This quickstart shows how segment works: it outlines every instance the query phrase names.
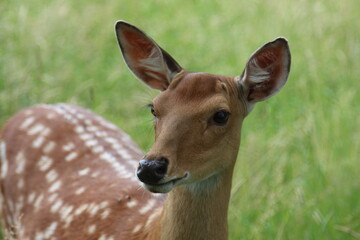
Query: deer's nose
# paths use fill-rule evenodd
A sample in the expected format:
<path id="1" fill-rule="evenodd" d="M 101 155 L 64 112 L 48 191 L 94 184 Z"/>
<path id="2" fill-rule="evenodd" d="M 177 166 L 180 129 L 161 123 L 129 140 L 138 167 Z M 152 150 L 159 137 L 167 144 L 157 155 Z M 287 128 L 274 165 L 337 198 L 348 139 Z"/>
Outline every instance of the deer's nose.
<path id="1" fill-rule="evenodd" d="M 140 160 L 138 169 L 137 170 L 137 175 L 140 181 L 141 181 L 147 184 L 157 184 L 165 175 L 167 171 L 168 163 L 168 159 L 161 157 L 161 158 L 150 161 L 146 160 L 147 159 Z"/>

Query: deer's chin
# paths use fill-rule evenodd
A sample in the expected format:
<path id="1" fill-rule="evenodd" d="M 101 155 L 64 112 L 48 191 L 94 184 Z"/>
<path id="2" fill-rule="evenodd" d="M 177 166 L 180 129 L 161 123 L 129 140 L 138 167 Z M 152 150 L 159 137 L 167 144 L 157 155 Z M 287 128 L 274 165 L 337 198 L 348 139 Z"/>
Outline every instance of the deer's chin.
<path id="1" fill-rule="evenodd" d="M 189 173 L 187 172 L 186 172 L 183 177 L 175 177 L 170 180 L 163 179 L 165 180 L 160 182 L 162 183 L 154 184 L 142 183 L 142 186 L 149 191 L 155 193 L 166 193 L 170 192 L 173 188 L 186 182 L 186 181 L 189 177 Z"/>

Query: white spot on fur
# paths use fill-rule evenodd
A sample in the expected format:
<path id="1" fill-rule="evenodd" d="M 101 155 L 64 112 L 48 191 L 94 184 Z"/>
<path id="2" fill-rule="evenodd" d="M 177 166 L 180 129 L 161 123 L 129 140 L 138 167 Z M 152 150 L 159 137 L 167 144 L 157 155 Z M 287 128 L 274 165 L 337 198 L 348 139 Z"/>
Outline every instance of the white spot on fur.
<path id="1" fill-rule="evenodd" d="M 77 113 L 76 116 L 78 119 L 84 119 L 84 115 L 80 113 Z"/>
<path id="2" fill-rule="evenodd" d="M 85 145 L 88 147 L 92 147 L 97 145 L 98 144 L 97 140 L 93 139 L 91 139 L 86 141 L 85 140 Z"/>
<path id="3" fill-rule="evenodd" d="M 95 116 L 95 118 L 99 123 L 100 124 L 103 126 L 113 130 L 119 131 L 118 127 L 111 123 L 107 121 L 103 118 L 99 116 Z"/>
<path id="4" fill-rule="evenodd" d="M 51 132 L 50 128 L 45 128 L 41 133 L 41 135 L 46 136 L 48 136 Z"/>
<path id="5" fill-rule="evenodd" d="M 67 144 L 63 146 L 63 150 L 68 152 L 69 151 L 73 150 L 75 147 L 74 143 L 70 142 L 68 143 Z"/>
<path id="6" fill-rule="evenodd" d="M 106 236 L 107 235 L 103 234 L 97 239 L 100 240 L 107 240 Z"/>
<path id="7" fill-rule="evenodd" d="M 55 169 L 50 170 L 45 176 L 48 183 L 49 181 L 49 183 L 54 181 L 58 176 L 58 174 Z"/>
<path id="8" fill-rule="evenodd" d="M 99 132 L 95 132 L 95 135 L 100 138 L 103 138 L 107 136 L 106 132 L 102 131 L 97 131 Z"/>
<path id="9" fill-rule="evenodd" d="M 55 182 L 49 187 L 48 191 L 50 192 L 54 192 L 58 190 L 59 190 L 62 184 L 63 183 L 59 180 Z"/>
<path id="10" fill-rule="evenodd" d="M 15 160 L 17 166 L 15 172 L 18 174 L 24 173 L 23 172 L 25 168 L 26 161 L 25 157 L 23 153 L 23 151 L 21 151 L 16 155 Z"/>
<path id="11" fill-rule="evenodd" d="M 72 116 L 70 114 L 66 113 L 63 115 L 65 118 L 65 119 L 70 121 L 71 122 L 75 121 L 74 120 Z"/>
<path id="12" fill-rule="evenodd" d="M 26 129 L 27 128 L 34 122 L 35 118 L 33 117 L 29 117 L 25 119 L 22 123 L 19 128 L 22 130 Z"/>
<path id="13" fill-rule="evenodd" d="M 87 175 L 90 171 L 90 168 L 86 168 L 78 171 L 78 175 L 81 176 Z"/>
<path id="14" fill-rule="evenodd" d="M 106 139 L 105 137 L 105 141 L 111 144 L 115 144 L 120 142 L 116 139 L 111 137 L 107 137 Z"/>
<path id="15" fill-rule="evenodd" d="M 48 202 L 51 203 L 55 201 L 58 196 L 58 194 L 57 193 L 53 193 L 53 195 L 52 193 L 48 199 Z"/>
<path id="16" fill-rule="evenodd" d="M 76 215 L 80 215 L 81 214 L 88 208 L 89 204 L 84 204 L 80 205 L 80 207 L 76 209 L 74 214 Z"/>
<path id="17" fill-rule="evenodd" d="M 37 232 L 35 236 L 35 240 L 48 240 L 46 239 L 52 240 L 56 238 L 52 237 L 53 236 L 57 228 L 58 223 L 56 222 L 54 222 L 50 224 L 48 228 L 43 231 L 45 232 Z"/>
<path id="18" fill-rule="evenodd" d="M 91 126 L 86 129 L 90 132 L 97 132 L 99 129 L 98 128 L 94 126 Z"/>
<path id="19" fill-rule="evenodd" d="M 79 125 L 75 127 L 75 132 L 79 134 L 84 132 L 84 127 L 83 127 Z"/>
<path id="20" fill-rule="evenodd" d="M 37 164 L 39 169 L 42 171 L 45 171 L 49 169 L 53 162 L 53 159 L 47 156 L 42 156 L 39 160 Z"/>
<path id="21" fill-rule="evenodd" d="M 98 211 L 100 209 L 99 205 L 98 205 L 94 203 L 93 203 L 88 207 L 88 211 L 90 215 L 90 216 L 94 216 Z"/>
<path id="22" fill-rule="evenodd" d="M 47 154 L 49 153 L 55 148 L 56 144 L 54 141 L 49 141 L 45 146 L 43 149 L 43 152 Z"/>
<path id="23" fill-rule="evenodd" d="M 70 153 L 65 157 L 65 161 L 68 161 L 69 162 L 75 159 L 78 155 L 78 153 L 76 152 L 72 152 Z"/>
<path id="24" fill-rule="evenodd" d="M 103 219 L 107 218 L 110 214 L 111 210 L 108 208 L 109 209 L 105 209 L 101 214 L 101 218 Z"/>
<path id="25" fill-rule="evenodd" d="M 45 139 L 43 135 L 42 137 L 41 135 L 39 136 L 33 141 L 32 146 L 33 148 L 37 148 L 42 147 L 40 146 L 44 143 Z"/>
<path id="26" fill-rule="evenodd" d="M 112 146 L 115 150 L 123 149 L 122 145 L 118 143 L 113 143 Z"/>
<path id="27" fill-rule="evenodd" d="M 103 201 L 99 203 L 99 208 L 101 209 L 106 208 L 109 204 L 109 202 L 107 201 Z"/>
<path id="28" fill-rule="evenodd" d="M 44 130 L 45 126 L 44 128 L 44 125 L 40 124 L 36 124 L 36 125 L 29 129 L 27 132 L 28 135 L 34 135 L 38 133 L 39 133 Z"/>
<path id="29" fill-rule="evenodd" d="M 97 171 L 93 173 L 92 172 L 91 177 L 95 178 L 99 176 L 101 174 L 99 173 L 101 172 Z"/>
<path id="30" fill-rule="evenodd" d="M 114 170 L 115 170 L 121 175 L 122 175 L 127 172 L 126 170 L 118 161 L 114 156 L 107 152 L 105 152 L 100 155 L 100 158 L 104 160 L 110 164 Z"/>
<path id="31" fill-rule="evenodd" d="M 70 225 L 73 220 L 74 216 L 72 215 L 68 215 L 70 216 L 67 216 L 64 220 L 65 223 L 64 228 L 66 228 Z"/>
<path id="32" fill-rule="evenodd" d="M 132 157 L 129 153 L 129 152 L 122 148 L 120 149 L 119 150 L 118 148 L 117 153 L 123 157 L 125 159 L 132 159 Z"/>
<path id="33" fill-rule="evenodd" d="M 37 232 L 35 236 L 35 240 L 44 240 L 44 236 L 42 232 Z"/>
<path id="34" fill-rule="evenodd" d="M 44 197 L 42 193 L 41 195 L 38 196 L 34 203 L 35 210 L 38 210 L 40 207 L 42 201 Z"/>
<path id="35" fill-rule="evenodd" d="M 60 211 L 60 215 L 63 221 L 64 220 L 65 220 L 66 217 L 69 216 L 69 215 L 74 208 L 74 206 L 68 205 L 70 206 L 63 205 L 60 210 L 59 213 Z"/>
<path id="36" fill-rule="evenodd" d="M 104 151 L 104 147 L 100 145 L 97 146 L 93 148 L 92 147 L 92 152 L 95 153 L 100 153 Z"/>
<path id="37" fill-rule="evenodd" d="M 131 208 L 136 206 L 138 203 L 136 200 L 132 200 L 128 202 L 127 203 L 127 207 Z"/>
<path id="38" fill-rule="evenodd" d="M 84 122 L 86 123 L 84 124 L 91 126 L 93 124 L 91 120 L 90 119 L 86 119 Z"/>
<path id="39" fill-rule="evenodd" d="M 8 170 L 8 162 L 6 158 L 6 146 L 5 142 L 0 142 L 0 150 L 1 166 L 1 175 L 2 179 L 3 177 L 4 179 L 7 174 Z"/>
<path id="40" fill-rule="evenodd" d="M 151 210 L 155 205 L 156 204 L 156 200 L 154 199 L 150 199 L 146 205 L 142 207 L 139 211 L 141 214 L 145 214 Z"/>
<path id="41" fill-rule="evenodd" d="M 43 144 L 45 140 L 45 136 L 47 136 L 49 135 L 51 131 L 50 128 L 46 128 L 43 126 L 39 124 L 37 125 L 37 129 L 35 125 L 33 132 L 34 130 L 34 134 L 38 132 L 39 131 L 41 131 L 40 135 L 34 140 L 32 145 L 34 149 L 35 148 L 39 148 Z M 30 131 L 31 133 L 31 128 L 28 133 L 30 136 L 31 135 L 33 134 L 29 134 Z"/>
<path id="42" fill-rule="evenodd" d="M 88 234 L 92 234 L 95 233 L 96 229 L 96 225 L 94 224 L 88 227 Z"/>
<path id="43" fill-rule="evenodd" d="M 143 224 L 139 224 L 135 226 L 132 232 L 132 233 L 136 233 L 140 231 L 143 226 Z"/>
<path id="44" fill-rule="evenodd" d="M 82 139 L 84 141 L 91 139 L 92 139 L 93 136 L 91 134 L 85 133 L 80 135 L 80 139 Z"/>
<path id="45" fill-rule="evenodd" d="M 85 192 L 86 188 L 85 187 L 82 187 L 78 188 L 75 192 L 76 195 L 79 195 Z"/>
<path id="46" fill-rule="evenodd" d="M 31 192 L 28 196 L 27 203 L 30 204 L 33 202 L 36 196 L 35 192 Z"/>
<path id="47" fill-rule="evenodd" d="M 48 228 L 44 231 L 44 239 L 49 239 L 55 232 L 57 228 L 58 223 L 56 222 L 52 222 Z"/>
<path id="48" fill-rule="evenodd" d="M 58 211 L 58 209 L 62 206 L 63 202 L 61 199 L 57 200 L 51 207 L 50 212 L 54 213 Z"/>

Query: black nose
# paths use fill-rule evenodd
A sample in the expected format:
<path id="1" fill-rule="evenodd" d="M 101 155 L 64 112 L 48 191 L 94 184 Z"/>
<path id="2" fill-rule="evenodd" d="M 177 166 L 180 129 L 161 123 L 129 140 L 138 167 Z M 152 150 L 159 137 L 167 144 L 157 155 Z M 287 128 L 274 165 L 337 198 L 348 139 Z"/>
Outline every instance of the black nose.
<path id="1" fill-rule="evenodd" d="M 168 161 L 166 158 L 162 157 L 162 158 L 150 161 L 144 159 L 139 161 L 139 166 L 137 170 L 137 175 L 140 181 L 141 181 L 148 184 L 155 184 L 159 182 L 165 175 L 167 171 Z"/>

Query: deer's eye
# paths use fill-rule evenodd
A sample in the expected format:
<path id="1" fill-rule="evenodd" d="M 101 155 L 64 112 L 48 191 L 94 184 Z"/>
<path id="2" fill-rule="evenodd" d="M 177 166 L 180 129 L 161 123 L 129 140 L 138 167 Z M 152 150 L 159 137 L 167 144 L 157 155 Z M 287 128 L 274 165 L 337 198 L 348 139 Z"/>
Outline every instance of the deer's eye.
<path id="1" fill-rule="evenodd" d="M 151 114 L 155 117 L 157 117 L 154 106 L 153 104 L 149 104 L 148 106 L 151 110 Z"/>
<path id="2" fill-rule="evenodd" d="M 223 110 L 216 112 L 213 117 L 213 120 L 215 124 L 220 125 L 225 125 L 227 122 L 229 118 L 230 114 L 230 113 L 224 110 Z"/>

